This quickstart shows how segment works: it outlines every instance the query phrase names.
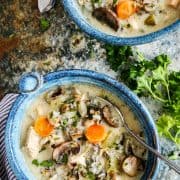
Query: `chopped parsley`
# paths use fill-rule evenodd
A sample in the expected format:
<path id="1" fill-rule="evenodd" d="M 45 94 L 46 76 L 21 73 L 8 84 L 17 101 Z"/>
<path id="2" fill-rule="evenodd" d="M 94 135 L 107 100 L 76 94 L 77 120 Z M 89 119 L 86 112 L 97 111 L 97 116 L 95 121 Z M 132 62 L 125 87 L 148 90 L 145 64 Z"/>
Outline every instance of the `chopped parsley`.
<path id="1" fill-rule="evenodd" d="M 45 167 L 52 167 L 54 165 L 54 161 L 52 160 L 45 160 L 41 162 L 40 165 L 40 166 Z"/>
<path id="2" fill-rule="evenodd" d="M 37 166 L 48 167 L 52 167 L 54 165 L 54 161 L 52 160 L 45 160 L 41 162 L 40 162 L 36 159 L 35 158 L 32 162 L 32 164 L 36 165 Z"/>
<path id="3" fill-rule="evenodd" d="M 33 165 L 39 166 L 39 163 L 37 159 L 34 159 L 32 162 Z"/>

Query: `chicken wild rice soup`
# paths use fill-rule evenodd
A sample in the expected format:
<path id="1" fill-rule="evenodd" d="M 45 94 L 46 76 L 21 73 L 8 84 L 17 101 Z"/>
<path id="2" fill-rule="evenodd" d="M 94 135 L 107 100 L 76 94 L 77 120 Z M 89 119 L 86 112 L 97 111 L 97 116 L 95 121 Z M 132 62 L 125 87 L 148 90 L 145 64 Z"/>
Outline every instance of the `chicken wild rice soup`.
<path id="1" fill-rule="evenodd" d="M 121 101 L 114 95 L 108 91 L 93 85 L 81 84 L 76 84 L 61 86 L 57 87 L 46 92 L 33 101 L 28 109 L 23 122 L 21 136 L 21 148 L 26 162 L 29 168 L 36 179 L 65 180 L 109 180 L 116 179 L 131 180 L 140 179 L 144 171 L 147 154 L 146 150 L 135 140 L 130 136 L 128 134 L 122 124 L 120 118 L 114 108 L 105 102 L 101 101 L 98 97 L 107 99 L 119 108 L 130 128 L 144 139 L 144 135 L 139 123 L 130 108 Z"/>
<path id="2" fill-rule="evenodd" d="M 124 37 L 128 37 L 137 36 L 150 33 L 161 29 L 171 24 L 179 19 L 180 13 L 180 0 L 77 0 L 82 13 L 91 25 L 102 31 L 107 33 L 107 34 Z"/>

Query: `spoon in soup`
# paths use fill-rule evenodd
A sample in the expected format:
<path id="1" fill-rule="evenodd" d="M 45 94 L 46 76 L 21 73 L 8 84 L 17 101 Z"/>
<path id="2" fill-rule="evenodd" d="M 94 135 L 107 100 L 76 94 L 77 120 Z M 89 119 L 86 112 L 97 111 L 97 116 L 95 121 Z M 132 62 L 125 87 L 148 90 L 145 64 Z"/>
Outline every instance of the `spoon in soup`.
<path id="1" fill-rule="evenodd" d="M 159 158 L 165 162 L 165 163 L 179 174 L 180 174 L 180 167 L 179 167 L 176 165 L 172 163 L 172 162 L 162 155 L 155 149 L 150 146 L 144 141 L 143 141 L 141 137 L 140 137 L 131 130 L 123 117 L 122 113 L 121 112 L 117 107 L 107 100 L 101 97 L 97 97 L 98 101 L 108 105 L 116 111 L 121 119 L 121 121 L 123 125 L 129 134 L 134 137 L 137 141 L 147 149 L 154 154 Z"/>

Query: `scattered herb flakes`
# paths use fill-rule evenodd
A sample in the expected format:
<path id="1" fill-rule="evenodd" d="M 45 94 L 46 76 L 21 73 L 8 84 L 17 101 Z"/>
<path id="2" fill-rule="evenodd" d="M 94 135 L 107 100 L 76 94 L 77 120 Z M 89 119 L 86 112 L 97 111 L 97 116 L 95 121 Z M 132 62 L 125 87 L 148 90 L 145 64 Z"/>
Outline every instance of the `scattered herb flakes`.
<path id="1" fill-rule="evenodd" d="M 41 18 L 40 21 L 40 27 L 42 31 L 47 31 L 45 30 L 49 29 L 50 25 L 50 23 L 47 19 L 43 18 Z"/>
<path id="2" fill-rule="evenodd" d="M 119 47 L 111 45 L 106 45 L 107 59 L 111 68 L 118 73 L 118 79 L 126 84 L 130 88 L 140 96 L 150 96 L 156 100 L 161 102 L 163 106 L 163 115 L 158 119 L 157 124 L 158 129 L 160 135 L 164 136 L 174 142 L 178 145 L 180 145 L 180 126 L 179 122 L 180 116 L 180 72 L 171 72 L 168 70 L 168 66 L 171 62 L 168 56 L 163 54 L 158 56 L 151 60 L 146 59 L 142 53 L 128 46 L 119 46 Z"/>

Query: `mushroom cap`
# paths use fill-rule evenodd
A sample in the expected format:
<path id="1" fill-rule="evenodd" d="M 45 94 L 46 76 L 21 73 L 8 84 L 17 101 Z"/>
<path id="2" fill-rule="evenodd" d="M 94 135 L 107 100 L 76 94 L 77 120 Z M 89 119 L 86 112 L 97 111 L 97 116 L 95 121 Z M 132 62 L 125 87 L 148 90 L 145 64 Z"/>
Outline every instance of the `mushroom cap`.
<path id="1" fill-rule="evenodd" d="M 135 140 L 132 138 L 134 137 L 132 137 L 126 133 L 124 135 L 124 142 L 125 154 L 128 155 L 134 155 L 139 158 L 143 160 L 147 159 L 146 158 L 146 148 L 145 148 L 139 143 Z"/>
<path id="2" fill-rule="evenodd" d="M 99 21 L 104 22 L 110 27 L 114 29 L 116 31 L 118 30 L 119 26 L 118 18 L 117 17 L 115 13 L 110 9 L 104 7 L 101 7 L 94 9 L 92 15 L 98 19 Z"/>
<path id="3" fill-rule="evenodd" d="M 80 149 L 80 145 L 75 141 L 67 141 L 69 142 L 65 142 L 56 147 L 55 148 L 53 151 L 53 161 L 54 159 L 57 163 L 58 161 L 62 155 L 67 154 L 75 154 L 79 153 Z"/>
<path id="4" fill-rule="evenodd" d="M 120 123 L 119 122 L 118 120 L 112 117 L 112 114 L 109 106 L 107 105 L 105 105 L 102 110 L 103 117 L 106 122 L 111 126 L 114 127 L 118 127 Z"/>
<path id="5" fill-rule="evenodd" d="M 123 162 L 122 167 L 123 171 L 128 175 L 132 177 L 136 176 L 138 172 L 138 168 L 140 164 L 140 160 L 136 157 L 131 155 L 132 156 L 129 156 L 126 158 L 125 159 Z"/>

